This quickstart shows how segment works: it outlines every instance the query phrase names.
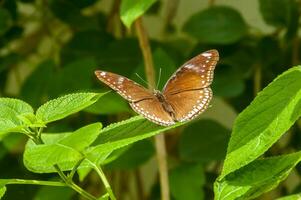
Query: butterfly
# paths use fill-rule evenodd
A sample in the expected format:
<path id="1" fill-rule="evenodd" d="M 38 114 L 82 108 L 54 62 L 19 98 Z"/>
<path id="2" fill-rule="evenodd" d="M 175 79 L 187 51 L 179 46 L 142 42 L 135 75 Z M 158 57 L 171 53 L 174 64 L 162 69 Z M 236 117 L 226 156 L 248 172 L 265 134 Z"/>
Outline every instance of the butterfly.
<path id="1" fill-rule="evenodd" d="M 215 67 L 219 59 L 219 54 L 217 50 L 209 50 L 194 57 L 182 65 L 169 79 L 161 92 L 157 90 L 152 91 L 123 76 L 109 72 L 98 70 L 95 71 L 97 78 L 115 91 L 128 101 L 133 110 L 147 119 L 159 125 L 168 126 L 175 124 L 177 122 L 185 122 L 193 119 L 206 110 L 212 98 L 212 91 L 210 87 L 213 80 L 214 72 Z"/>

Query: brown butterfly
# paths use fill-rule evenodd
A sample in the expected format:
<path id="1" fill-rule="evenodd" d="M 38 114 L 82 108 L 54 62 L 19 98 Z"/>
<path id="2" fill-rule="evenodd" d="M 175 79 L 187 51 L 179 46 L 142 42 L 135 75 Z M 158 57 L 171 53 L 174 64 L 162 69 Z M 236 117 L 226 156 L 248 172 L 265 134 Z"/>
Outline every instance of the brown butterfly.
<path id="1" fill-rule="evenodd" d="M 207 108 L 212 98 L 212 91 L 210 87 L 213 79 L 214 71 L 216 65 L 219 59 L 219 55 L 217 50 L 209 50 L 193 58 L 181 66 L 170 78 L 165 85 L 162 92 L 157 90 L 151 91 L 131 80 L 125 77 L 109 72 L 98 70 L 95 73 L 98 79 L 113 89 L 128 101 L 133 110 L 142 115 L 149 120 L 157 124 L 168 126 L 175 124 L 177 122 L 183 122 L 191 120 L 196 117 Z"/>

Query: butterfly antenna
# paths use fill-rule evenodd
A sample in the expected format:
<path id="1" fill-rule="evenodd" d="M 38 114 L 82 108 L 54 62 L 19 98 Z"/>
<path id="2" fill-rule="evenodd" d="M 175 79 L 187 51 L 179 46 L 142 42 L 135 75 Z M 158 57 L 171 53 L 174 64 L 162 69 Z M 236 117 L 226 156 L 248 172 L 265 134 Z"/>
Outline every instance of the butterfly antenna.
<path id="1" fill-rule="evenodd" d="M 138 73 L 135 73 L 135 75 L 139 78 L 149 87 L 150 87 L 149 83 L 142 78 Z"/>
<path id="2" fill-rule="evenodd" d="M 159 68 L 159 72 L 158 79 L 156 87 L 156 89 L 159 89 L 159 87 L 161 76 L 161 68 Z"/>

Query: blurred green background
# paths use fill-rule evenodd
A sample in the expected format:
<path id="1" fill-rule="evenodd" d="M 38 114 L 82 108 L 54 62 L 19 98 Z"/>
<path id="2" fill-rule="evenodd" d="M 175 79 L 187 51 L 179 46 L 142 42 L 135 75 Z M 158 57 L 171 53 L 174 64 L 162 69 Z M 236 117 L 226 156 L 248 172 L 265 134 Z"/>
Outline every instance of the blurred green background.
<path id="1" fill-rule="evenodd" d="M 258 92 L 274 79 L 279 74 L 300 62 L 300 39 L 299 35 L 301 0 L 255 0 L 251 1 L 221 0 L 156 0 L 143 16 L 143 21 L 150 38 L 153 57 L 157 73 L 162 69 L 160 88 L 177 68 L 188 59 L 206 50 L 214 48 L 218 50 L 221 58 L 216 70 L 213 85 L 214 99 L 211 106 L 199 119 L 183 127 L 166 134 L 169 166 L 170 170 L 170 185 L 172 198 L 178 200 L 213 199 L 212 184 L 218 175 L 224 158 L 234 119 L 252 100 Z M 85 91 L 104 91 L 109 89 L 95 79 L 94 70 L 99 69 L 110 71 L 126 76 L 144 85 L 135 73 L 144 77 L 143 59 L 134 27 L 127 29 L 120 20 L 120 10 L 121 0 L 0 0 L 0 97 L 10 97 L 22 99 L 36 108 L 46 101 L 72 92 Z M 105 170 L 111 182 L 118 199 L 160 199 L 154 146 L 152 140 L 144 140 L 126 148 L 118 159 L 105 166 Z M 125 101 L 112 91 L 86 110 L 50 126 L 47 130 L 51 132 L 74 130 L 84 125 L 99 121 L 106 125 L 128 118 L 134 114 Z M 22 155 L 27 138 L 20 134 L 11 134 L 0 139 L 0 178 L 53 179 L 55 174 L 34 174 L 27 171 L 22 164 Z M 22 185 L 10 185 L 4 199 L 12 200 L 19 199 L 41 200 L 48 199 L 76 199 L 80 198 L 69 188 L 56 188 Z M 290 130 L 291 134 L 285 136 L 265 154 L 272 155 L 299 150 L 301 146 L 300 127 L 298 123 Z M 264 195 L 261 199 L 272 199 L 292 193 L 301 192 L 300 176 L 301 168 L 297 167 L 296 171 L 275 190 Z M 97 195 L 100 182 L 95 181 L 95 174 L 91 172 L 81 185 L 88 191 Z"/>

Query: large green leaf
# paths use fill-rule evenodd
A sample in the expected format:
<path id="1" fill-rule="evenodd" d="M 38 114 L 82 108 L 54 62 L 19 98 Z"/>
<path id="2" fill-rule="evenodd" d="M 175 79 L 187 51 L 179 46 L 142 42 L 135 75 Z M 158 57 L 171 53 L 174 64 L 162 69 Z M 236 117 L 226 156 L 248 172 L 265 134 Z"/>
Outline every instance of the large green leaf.
<path id="1" fill-rule="evenodd" d="M 0 133 L 13 132 L 11 131 L 18 132 L 23 132 L 21 128 L 26 127 L 26 125 L 22 119 L 22 116 L 30 114 L 33 114 L 34 111 L 30 105 L 22 101 L 17 99 L 7 98 L 0 98 Z"/>
<path id="2" fill-rule="evenodd" d="M 194 15 L 188 20 L 184 26 L 184 31 L 203 42 L 219 44 L 226 44 L 233 43 L 239 40 L 245 36 L 247 32 L 247 26 L 241 15 L 235 10 L 229 7 L 221 6 L 215 6 L 209 8 Z"/>
<path id="3" fill-rule="evenodd" d="M 299 152 L 290 154 L 257 160 L 243 167 L 228 175 L 221 180 L 216 180 L 214 190 L 216 200 L 222 200 L 245 199 L 252 199 L 274 188 L 289 175 L 290 172 L 301 159 L 301 152 Z"/>
<path id="4" fill-rule="evenodd" d="M 183 164 L 171 170 L 170 175 L 170 187 L 171 193 L 175 200 L 199 200 L 204 199 L 204 193 L 202 189 L 202 187 L 205 183 L 205 176 L 203 171 L 203 167 L 199 164 Z"/>
<path id="5" fill-rule="evenodd" d="M 66 95 L 53 100 L 49 101 L 41 106 L 42 107 L 39 107 L 36 113 L 37 118 L 41 120 L 45 123 L 47 123 L 61 119 L 67 117 L 67 116 L 75 113 L 89 106 L 97 101 L 101 96 L 105 94 L 106 93 L 74 93 L 72 94 Z"/>
<path id="6" fill-rule="evenodd" d="M 230 140 L 226 157 L 221 177 L 222 177 L 248 164 L 261 155 L 283 135 L 300 116 L 301 96 L 301 67 L 294 67 L 276 78 L 273 82 L 260 92 L 254 100 L 237 118 L 235 122 Z"/>
<path id="7" fill-rule="evenodd" d="M 217 123 L 211 120 L 200 120 L 185 128 L 181 136 L 179 145 L 180 157 L 186 161 L 209 162 L 215 160 L 220 160 L 225 157 L 227 145 L 230 137 L 230 131 L 224 127 Z"/>
<path id="8" fill-rule="evenodd" d="M 172 126 L 164 127 L 165 126 L 160 126 L 151 122 L 140 116 L 136 116 L 127 120 L 122 121 L 111 125 L 103 129 L 98 137 L 93 144 L 96 145 L 89 148 L 86 153 L 89 159 L 94 162 L 98 157 L 101 154 L 115 150 L 133 143 L 146 138 L 150 137 L 181 125 L 183 123 L 178 123 Z"/>
<path id="9" fill-rule="evenodd" d="M 100 131 L 101 127 L 101 123 L 93 123 L 95 124 L 88 125 L 75 131 L 71 133 L 55 134 L 43 134 L 42 138 L 46 144 L 37 145 L 30 141 L 28 143 L 25 150 L 23 160 L 26 167 L 31 171 L 41 173 L 50 172 L 54 171 L 53 165 L 57 164 L 62 167 L 63 170 L 67 170 L 71 169 L 74 164 L 78 161 L 84 158 L 84 151 L 97 137 Z"/>
<path id="10" fill-rule="evenodd" d="M 145 13 L 157 0 L 123 0 L 121 3 L 120 15 L 121 17 L 122 22 L 129 28 L 130 28 L 131 24 L 139 17 Z"/>

